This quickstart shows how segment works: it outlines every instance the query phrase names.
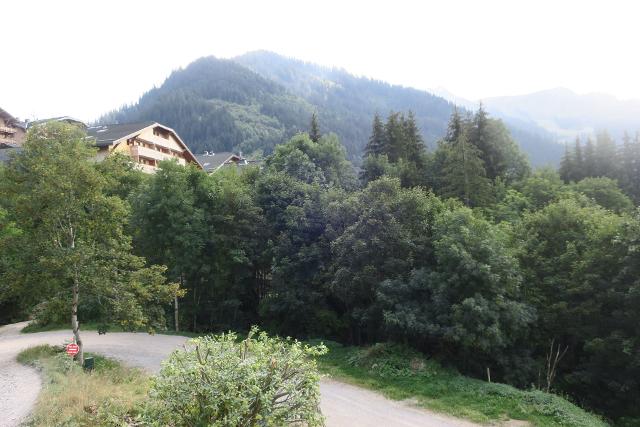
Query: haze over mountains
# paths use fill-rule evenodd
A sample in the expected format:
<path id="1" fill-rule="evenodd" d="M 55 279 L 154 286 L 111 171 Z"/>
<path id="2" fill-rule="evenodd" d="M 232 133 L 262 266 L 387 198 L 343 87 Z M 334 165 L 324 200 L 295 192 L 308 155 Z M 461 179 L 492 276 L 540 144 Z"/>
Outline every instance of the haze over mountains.
<path id="1" fill-rule="evenodd" d="M 449 117 L 455 105 L 470 110 L 477 108 L 477 103 L 460 98 L 441 88 L 432 93 L 353 75 L 341 69 L 319 66 L 265 51 L 254 51 L 229 60 L 210 57 L 198 59 L 183 69 L 174 71 L 160 87 L 151 89 L 141 97 L 138 103 L 107 114 L 101 118 L 100 122 L 122 122 L 144 120 L 158 120 L 174 128 L 187 140 L 194 151 L 242 151 L 252 155 L 269 154 L 275 145 L 285 141 L 297 132 L 307 130 L 311 114 L 317 111 L 322 132 L 335 132 L 346 148 L 350 159 L 358 163 L 370 134 L 372 118 L 376 112 L 385 117 L 390 111 L 413 111 L 427 146 L 432 147 L 444 135 Z M 503 120 L 534 166 L 549 164 L 557 165 L 563 152 L 561 141 L 607 129 L 618 141 L 625 130 L 632 134 L 640 128 L 640 101 L 621 101 L 611 96 L 599 94 L 578 95 L 567 89 L 557 88 L 520 96 L 496 97 L 482 100 L 486 108 L 493 116 Z"/>
<path id="2" fill-rule="evenodd" d="M 542 128 L 560 142 L 574 139 L 578 137 L 591 137 L 598 132 L 606 130 L 617 140 L 621 140 L 625 132 L 631 135 L 640 130 L 640 100 L 621 100 L 611 95 L 599 93 L 578 94 L 566 88 L 559 87 L 523 95 L 492 97 L 481 100 L 488 111 L 493 115 L 513 124 L 518 123 L 521 127 L 532 126 Z M 477 102 L 467 100 L 452 93 L 443 88 L 436 88 L 432 92 L 466 108 L 472 108 Z"/>

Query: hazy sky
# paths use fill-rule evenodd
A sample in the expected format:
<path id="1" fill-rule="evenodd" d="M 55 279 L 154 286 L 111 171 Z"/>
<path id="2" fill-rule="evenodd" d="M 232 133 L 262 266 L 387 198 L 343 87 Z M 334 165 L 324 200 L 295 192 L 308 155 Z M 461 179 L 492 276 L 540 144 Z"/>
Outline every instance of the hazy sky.
<path id="1" fill-rule="evenodd" d="M 517 94 L 561 86 L 580 92 L 607 92 L 622 98 L 640 98 L 640 55 L 638 51 L 640 1 L 503 0 L 437 1 L 351 1 L 345 0 L 239 1 L 177 1 L 105 0 L 57 1 L 3 0 L 0 9 L 3 48 L 0 57 L 0 107 L 22 118 L 41 118 L 66 114 L 90 121 L 108 110 L 136 101 L 141 94 L 164 80 L 171 71 L 207 54 L 228 58 L 251 50 L 264 49 L 329 66 L 338 66 L 352 73 L 424 89 L 441 86 L 466 99 Z"/>

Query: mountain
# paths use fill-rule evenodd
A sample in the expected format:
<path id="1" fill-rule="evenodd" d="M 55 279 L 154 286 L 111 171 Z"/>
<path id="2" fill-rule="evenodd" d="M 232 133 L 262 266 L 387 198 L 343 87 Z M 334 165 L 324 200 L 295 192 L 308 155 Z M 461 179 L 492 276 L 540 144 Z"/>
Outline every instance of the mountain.
<path id="1" fill-rule="evenodd" d="M 175 129 L 195 152 L 214 151 L 241 151 L 254 156 L 270 153 L 277 144 L 285 141 L 297 132 L 307 130 L 313 111 L 318 115 L 321 131 L 336 133 L 346 148 L 349 159 L 358 164 L 370 134 L 372 119 L 376 112 L 385 116 L 391 111 L 413 111 L 427 146 L 434 147 L 437 140 L 444 135 L 454 104 L 442 98 L 427 92 L 352 75 L 341 69 L 323 67 L 263 51 L 256 51 L 228 60 L 211 57 L 200 58 L 183 69 L 175 70 L 161 86 L 150 90 L 141 97 L 137 103 L 106 114 L 99 119 L 99 123 L 119 123 L 149 120 L 159 121 Z M 534 165 L 558 163 L 563 148 L 533 125 L 515 126 L 507 122 L 508 127 Z"/>
<path id="2" fill-rule="evenodd" d="M 306 128 L 314 108 L 311 104 L 288 92 L 283 86 L 264 78 L 235 62 L 206 56 L 195 61 L 185 68 L 173 72 L 159 88 L 153 88 L 142 96 L 137 104 L 108 113 L 99 119 L 100 123 L 118 123 L 153 120 L 166 124 L 177 131 L 194 152 L 215 151 L 242 151 L 255 154 L 270 153 L 275 145 L 284 141 L 296 133 Z"/>
<path id="3" fill-rule="evenodd" d="M 596 93 L 584 94 L 578 94 L 566 88 L 556 88 L 524 95 L 496 97 L 483 100 L 489 112 L 500 117 L 510 120 L 518 120 L 523 123 L 530 123 L 542 128 L 564 140 L 571 140 L 578 136 L 589 136 L 598 131 L 606 130 L 619 140 L 626 130 L 631 134 L 640 130 L 640 100 L 620 100 L 610 95 Z"/>

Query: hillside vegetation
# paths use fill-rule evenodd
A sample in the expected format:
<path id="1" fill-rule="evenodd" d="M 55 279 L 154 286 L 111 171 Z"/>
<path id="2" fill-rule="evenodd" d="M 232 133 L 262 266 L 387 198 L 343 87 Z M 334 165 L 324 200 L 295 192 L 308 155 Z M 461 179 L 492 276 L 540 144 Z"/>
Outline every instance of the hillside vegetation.
<path id="1" fill-rule="evenodd" d="M 329 343 L 329 353 L 320 358 L 320 365 L 324 372 L 333 377 L 377 390 L 394 399 L 401 400 L 409 399 L 419 405 L 434 410 L 481 423 L 504 422 L 510 420 L 528 421 L 533 426 L 549 426 L 604 427 L 609 425 L 598 417 L 587 412 L 561 397 L 538 390 L 523 391 L 504 384 L 491 383 L 462 376 L 453 369 L 443 367 L 437 361 L 425 359 L 421 354 L 399 345 L 379 344 L 366 348 L 344 347 L 336 343 Z"/>
<path id="2" fill-rule="evenodd" d="M 423 91 L 352 75 L 343 70 L 331 69 L 283 57 L 269 52 L 260 51 L 246 54 L 229 61 L 212 57 L 200 58 L 184 68 L 173 72 L 160 87 L 149 90 L 136 104 L 105 114 L 99 121 L 103 123 L 153 120 L 161 122 L 175 129 L 196 153 L 207 151 L 240 151 L 253 156 L 272 153 L 275 145 L 285 142 L 297 132 L 306 131 L 312 114 L 316 111 L 324 133 L 335 132 L 347 151 L 347 158 L 359 165 L 370 131 L 370 124 L 375 114 L 386 115 L 393 111 L 412 111 L 423 140 L 431 149 L 435 148 L 437 140 L 445 135 L 448 119 L 454 106 L 444 99 Z M 557 164 L 563 148 L 541 129 L 514 122 L 507 124 L 533 164 Z"/>
<path id="3" fill-rule="evenodd" d="M 545 169 L 534 171 L 502 122 L 480 109 L 472 114 L 454 110 L 436 149 L 427 152 L 413 112 L 374 116 L 361 170 L 356 174 L 336 134 L 322 134 L 322 122 L 276 146 L 260 167 L 225 168 L 213 174 L 167 161 L 152 175 L 143 175 L 125 158 L 111 156 L 101 163 L 90 161 L 94 152 L 80 129 L 60 122 L 31 127 L 22 154 L 0 169 L 0 244 L 1 304 L 20 316 L 32 315 L 40 325 L 68 322 L 76 307 L 80 323 L 118 323 L 129 330 L 185 329 L 191 332 L 243 331 L 256 324 L 272 333 L 304 339 L 321 337 L 357 347 L 383 342 L 402 343 L 473 378 L 569 395 L 573 401 L 622 425 L 632 425 L 640 420 L 640 341 L 638 337 L 640 215 L 636 209 L 640 139 L 629 139 L 620 147 L 602 136 L 589 155 L 579 156 L 583 144 L 566 153 L 561 171 Z"/>

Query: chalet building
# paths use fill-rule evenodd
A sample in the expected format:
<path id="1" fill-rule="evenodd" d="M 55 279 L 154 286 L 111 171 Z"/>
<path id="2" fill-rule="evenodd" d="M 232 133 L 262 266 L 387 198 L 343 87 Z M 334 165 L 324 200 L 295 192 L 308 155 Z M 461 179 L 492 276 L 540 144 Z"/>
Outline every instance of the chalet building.
<path id="1" fill-rule="evenodd" d="M 247 159 L 240 154 L 235 154 L 231 152 L 221 152 L 217 153 L 211 152 L 206 152 L 203 154 L 195 155 L 206 173 L 212 173 L 225 167 L 239 167 L 258 164 L 258 161 Z"/>
<path id="2" fill-rule="evenodd" d="M 151 173 L 157 171 L 159 161 L 174 159 L 181 165 L 192 164 L 202 167 L 196 158 L 174 130 L 158 123 L 151 121 L 140 123 L 99 125 L 86 128 L 89 137 L 94 139 L 95 145 L 98 149 L 98 161 L 102 160 L 112 153 L 122 153 L 132 158 L 144 172 Z"/>
<path id="3" fill-rule="evenodd" d="M 26 132 L 26 128 L 25 124 L 21 122 L 4 110 L 0 108 L 0 149 L 14 148 L 21 146 Z"/>

